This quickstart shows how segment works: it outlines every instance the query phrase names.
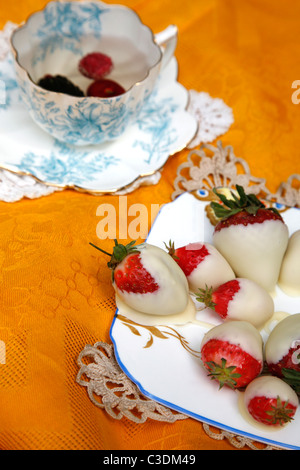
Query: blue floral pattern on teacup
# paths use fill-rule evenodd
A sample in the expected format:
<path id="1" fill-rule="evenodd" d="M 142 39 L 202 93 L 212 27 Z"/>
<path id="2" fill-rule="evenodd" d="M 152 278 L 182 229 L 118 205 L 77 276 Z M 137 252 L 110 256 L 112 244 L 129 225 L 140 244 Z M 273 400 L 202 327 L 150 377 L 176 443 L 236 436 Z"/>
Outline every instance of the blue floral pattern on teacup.
<path id="1" fill-rule="evenodd" d="M 169 155 L 178 150 L 192 138 L 197 127 L 194 119 L 187 113 L 183 111 L 187 102 L 187 92 L 176 81 L 177 66 L 175 59 L 161 75 L 151 96 L 141 111 L 137 120 L 125 133 L 123 137 L 112 143 L 80 147 L 61 142 L 42 132 L 29 115 L 20 96 L 20 90 L 17 81 L 11 53 L 7 53 L 6 57 L 0 60 L 0 80 L 4 81 L 6 92 L 6 101 L 0 105 L 0 165 L 7 169 L 32 175 L 44 182 L 65 187 L 77 187 L 94 192 L 112 191 L 122 188 L 136 180 L 140 176 L 152 173 L 162 167 Z M 83 109 L 71 108 L 70 115 L 77 123 L 79 132 L 83 116 L 87 120 L 89 115 Z M 50 115 L 57 112 L 55 101 L 44 103 Z"/>
<path id="2" fill-rule="evenodd" d="M 153 35 L 150 29 L 143 25 L 139 18 L 130 8 L 116 5 L 107 5 L 101 2 L 67 2 L 51 1 L 43 10 L 32 15 L 24 25 L 13 33 L 12 44 L 15 49 L 17 78 L 23 100 L 33 119 L 37 124 L 54 138 L 66 143 L 79 146 L 88 145 L 96 145 L 113 140 L 121 136 L 129 125 L 134 122 L 144 104 L 148 99 L 152 91 L 159 72 L 161 53 L 159 47 L 153 39 Z M 129 40 L 131 32 L 140 37 L 141 44 L 146 44 L 138 47 L 147 55 L 148 73 L 144 75 L 144 79 L 138 80 L 128 87 L 127 91 L 118 97 L 101 99 L 92 97 L 75 97 L 60 93 L 49 92 L 37 86 L 32 77 L 37 81 L 44 75 L 52 72 L 51 64 L 56 63 L 58 56 L 61 67 L 57 73 L 64 75 L 64 65 L 66 61 L 71 65 L 71 76 L 78 68 L 78 59 L 84 55 L 84 44 L 99 44 L 98 39 L 103 37 L 107 40 L 110 21 L 114 27 L 125 28 L 119 38 L 121 48 L 122 39 Z M 115 25 L 114 18 L 118 11 L 122 11 L 122 17 Z M 102 30 L 105 21 L 105 36 Z M 25 43 L 30 44 L 30 48 L 24 47 Z M 109 35 L 115 36 L 110 30 Z"/>
<path id="3" fill-rule="evenodd" d="M 18 89 L 18 85 L 15 74 L 12 61 L 13 62 L 12 58 L 9 53 L 3 67 L 0 66 L 0 91 L 1 95 L 0 106 L 0 112 L 5 110 L 12 104 L 13 100 L 21 101 L 20 95 Z"/>
<path id="4" fill-rule="evenodd" d="M 47 95 L 41 90 L 35 89 L 32 94 L 26 92 L 26 85 L 24 82 L 20 88 L 23 92 L 22 97 L 27 101 L 36 122 L 46 131 L 50 133 L 54 126 L 59 135 L 64 136 L 63 140 L 67 143 L 77 145 L 82 139 L 82 135 L 84 135 L 83 143 L 87 143 L 93 145 L 101 143 L 105 140 L 112 140 L 124 132 L 127 126 L 127 122 L 132 116 L 132 110 L 124 105 L 117 99 L 112 103 L 106 103 L 105 101 L 98 103 L 91 102 L 89 98 L 75 101 L 74 105 L 68 105 L 61 113 L 61 109 L 54 100 L 47 100 Z"/>
<path id="5" fill-rule="evenodd" d="M 83 150 L 63 143 L 55 140 L 52 148 L 50 154 L 44 153 L 41 154 L 30 152 L 25 153 L 17 166 L 20 171 L 28 172 L 50 183 L 55 183 L 61 185 L 68 185 L 71 181 L 73 185 L 81 186 L 84 180 L 90 180 L 97 179 L 99 173 L 104 173 L 109 167 L 114 166 L 118 167 L 119 161 L 117 157 L 99 149 L 98 151 Z M 140 148 L 141 155 L 145 155 L 144 161 L 148 166 L 159 160 L 162 154 L 167 153 L 169 149 L 176 141 L 176 130 L 172 125 L 171 113 L 176 112 L 178 106 L 174 104 L 173 100 L 169 98 L 159 99 L 156 91 L 137 121 L 136 126 L 142 133 L 137 133 L 137 137 L 132 144 L 132 148 Z M 139 138 L 142 135 L 144 139 Z"/>
<path id="6" fill-rule="evenodd" d="M 108 8 L 102 7 L 95 3 L 89 3 L 75 6 L 71 3 L 50 3 L 43 11 L 43 21 L 32 35 L 40 39 L 39 46 L 35 53 L 32 66 L 44 60 L 46 55 L 55 53 L 58 48 L 72 51 L 74 54 L 81 55 L 82 51 L 80 44 L 83 37 L 87 34 L 93 33 L 94 37 L 100 38 L 101 34 L 101 29 L 102 16 Z"/>
<path id="7" fill-rule="evenodd" d="M 176 129 L 171 124 L 171 116 L 178 109 L 178 105 L 175 104 L 172 99 L 168 98 L 162 99 L 158 99 L 157 96 L 158 87 L 157 86 L 146 106 L 142 109 L 137 122 L 138 127 L 145 134 L 151 135 L 151 140 L 142 139 L 136 139 L 133 145 L 135 147 L 140 147 L 147 156 L 145 160 L 147 164 L 151 164 L 154 160 L 158 160 L 160 155 L 167 152 L 168 150 L 176 140 Z"/>

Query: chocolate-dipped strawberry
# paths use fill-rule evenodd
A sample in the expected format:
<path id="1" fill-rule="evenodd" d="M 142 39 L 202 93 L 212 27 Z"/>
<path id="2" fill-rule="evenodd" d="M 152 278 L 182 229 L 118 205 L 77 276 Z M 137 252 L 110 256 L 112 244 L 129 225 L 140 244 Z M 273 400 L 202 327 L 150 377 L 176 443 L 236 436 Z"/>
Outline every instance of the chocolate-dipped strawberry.
<path id="1" fill-rule="evenodd" d="M 251 279 L 261 285 L 268 291 L 273 293 L 277 282 L 283 257 L 287 247 L 289 236 L 288 228 L 278 211 L 272 207 L 268 208 L 253 194 L 246 194 L 243 187 L 236 185 L 237 194 L 231 192 L 232 197 L 228 198 L 214 190 L 215 194 L 220 198 L 221 203 L 212 202 L 211 206 L 217 216 L 220 220 L 215 227 L 213 238 L 213 242 L 216 247 L 227 260 L 237 276 Z"/>
<path id="2" fill-rule="evenodd" d="M 205 306 L 215 311 L 223 321 L 236 320 L 240 320 L 247 321 L 258 328 L 262 327 L 272 316 L 274 312 L 274 302 L 271 296 L 265 289 L 255 282 L 249 279 L 243 278 L 238 278 L 230 280 L 214 289 L 210 287 L 198 290 L 197 300 L 205 304 Z"/>
<path id="3" fill-rule="evenodd" d="M 174 243 L 170 241 L 166 246 L 170 255 L 171 255 L 186 275 L 191 292 L 197 293 L 199 289 L 204 289 L 208 285 L 213 288 L 216 288 L 217 286 L 235 278 L 235 274 L 229 264 L 226 260 L 212 244 L 200 242 L 191 243 L 176 248 Z"/>
<path id="4" fill-rule="evenodd" d="M 115 239 L 115 245 L 112 254 L 104 252 L 111 257 L 108 266 L 112 271 L 112 283 L 117 296 L 128 306 L 138 312 L 153 315 L 174 315 L 184 312 L 189 303 L 189 299 L 188 282 L 183 272 L 174 260 L 162 249 L 156 246 L 146 243 L 135 245 L 133 241 L 127 245 L 119 244 Z M 103 252 L 103 250 L 93 244 L 91 245 Z"/>

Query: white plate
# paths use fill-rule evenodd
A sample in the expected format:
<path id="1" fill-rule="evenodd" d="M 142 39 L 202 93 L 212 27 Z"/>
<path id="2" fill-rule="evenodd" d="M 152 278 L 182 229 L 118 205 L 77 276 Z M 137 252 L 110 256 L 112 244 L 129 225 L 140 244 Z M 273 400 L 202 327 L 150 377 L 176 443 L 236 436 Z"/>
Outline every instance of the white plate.
<path id="1" fill-rule="evenodd" d="M 122 369 L 147 397 L 189 416 L 227 431 L 275 446 L 292 449 L 300 449 L 300 410 L 298 409 L 294 420 L 281 430 L 267 432 L 251 425 L 239 413 L 237 401 L 238 393 L 228 388 L 218 389 L 217 383 L 208 379 L 205 371 L 200 364 L 199 351 L 201 340 L 207 329 L 204 325 L 191 323 L 181 326 L 164 324 L 154 328 L 131 323 L 118 309 L 113 321 L 110 333 L 115 349 L 116 358 Z M 213 227 L 206 214 L 205 208 L 210 197 L 206 191 L 199 191 L 193 194 L 185 193 L 172 202 L 164 206 L 155 221 L 147 240 L 150 243 L 164 248 L 164 243 L 173 240 L 176 247 L 189 242 L 202 241 L 212 242 Z M 292 314 L 300 312 L 300 298 L 290 298 L 277 288 L 275 303 L 275 312 L 284 311 Z M 283 210 L 282 214 L 289 228 L 290 234 L 300 228 L 300 210 L 294 208 Z M 214 315 L 203 316 L 203 312 L 196 317 L 211 324 L 221 323 Z M 262 338 L 266 339 L 270 331 L 261 330 Z"/>
<path id="2" fill-rule="evenodd" d="M 70 187 L 95 193 L 111 193 L 127 187 L 141 177 L 151 175 L 163 167 L 169 156 L 183 149 L 192 139 L 197 131 L 197 120 L 186 109 L 188 102 L 188 91 L 177 80 L 177 63 L 174 57 L 160 76 L 154 91 L 135 124 L 130 127 L 121 138 L 113 142 L 94 146 L 74 147 L 55 140 L 36 125 L 30 117 L 20 98 L 12 57 L 10 53 L 0 61 L 0 167 L 21 174 L 28 174 L 47 184 L 63 188 Z"/>

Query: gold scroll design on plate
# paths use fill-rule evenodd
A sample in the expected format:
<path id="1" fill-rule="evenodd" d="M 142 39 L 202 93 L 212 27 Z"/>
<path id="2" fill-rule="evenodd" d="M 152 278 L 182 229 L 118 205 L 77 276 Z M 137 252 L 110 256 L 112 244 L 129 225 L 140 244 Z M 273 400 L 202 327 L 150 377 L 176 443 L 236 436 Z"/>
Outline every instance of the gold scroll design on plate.
<path id="1" fill-rule="evenodd" d="M 167 325 L 155 326 L 150 326 L 142 325 L 133 321 L 122 315 L 118 315 L 118 320 L 122 322 L 126 326 L 127 326 L 134 335 L 141 336 L 141 334 L 138 328 L 142 328 L 148 331 L 150 336 L 144 348 L 150 348 L 154 342 L 154 338 L 165 339 L 172 337 L 178 340 L 183 348 L 192 355 L 196 357 L 200 357 L 200 351 L 197 351 L 190 347 L 188 341 L 177 331 L 172 327 Z"/>

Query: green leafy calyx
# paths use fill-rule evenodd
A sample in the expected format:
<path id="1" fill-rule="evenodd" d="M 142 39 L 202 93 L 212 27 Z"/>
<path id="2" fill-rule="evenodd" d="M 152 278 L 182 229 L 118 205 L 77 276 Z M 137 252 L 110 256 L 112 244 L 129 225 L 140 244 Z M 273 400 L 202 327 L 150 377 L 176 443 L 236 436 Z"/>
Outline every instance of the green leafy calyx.
<path id="1" fill-rule="evenodd" d="M 205 304 L 205 306 L 215 310 L 216 303 L 213 300 L 213 287 L 208 287 L 207 284 L 205 288 L 199 288 L 197 294 L 195 294 L 196 296 L 196 300 L 200 302 Z"/>
<path id="2" fill-rule="evenodd" d="M 283 368 L 282 371 L 283 376 L 283 380 L 291 386 L 299 397 L 300 395 L 300 371 L 293 369 L 287 368 Z"/>
<path id="3" fill-rule="evenodd" d="M 223 204 L 215 202 L 211 202 L 211 206 L 217 218 L 221 219 L 225 219 L 240 212 L 245 211 L 250 215 L 256 215 L 258 210 L 261 209 L 271 210 L 278 214 L 278 211 L 274 208 L 266 208 L 264 204 L 259 200 L 255 194 L 246 194 L 242 186 L 236 184 L 236 190 L 238 195 L 231 191 L 231 198 L 228 198 L 224 195 L 220 193 L 214 187 L 213 191 L 219 198 Z"/>
<path id="4" fill-rule="evenodd" d="M 107 265 L 110 269 L 114 270 L 119 263 L 128 255 L 134 253 L 138 253 L 139 251 L 135 245 L 134 247 L 135 241 L 131 241 L 128 245 L 119 244 L 117 240 L 115 238 L 114 243 L 115 241 L 115 245 L 113 248 L 113 252 L 109 253 L 97 246 L 92 243 L 89 244 L 106 255 L 110 256 L 110 260 L 107 264 Z"/>
<path id="5" fill-rule="evenodd" d="M 292 416 L 294 412 L 293 409 L 289 409 L 288 407 L 289 403 L 288 401 L 283 402 L 280 398 L 281 397 L 277 396 L 276 401 L 276 406 L 272 406 L 270 410 L 266 411 L 266 413 L 268 416 L 268 420 L 271 424 L 283 426 L 284 424 L 289 422 L 293 420 Z"/>
<path id="6" fill-rule="evenodd" d="M 217 380 L 219 383 L 219 389 L 221 389 L 225 384 L 231 388 L 236 388 L 237 384 L 237 379 L 241 377 L 241 374 L 233 372 L 237 366 L 226 366 L 226 358 L 221 358 L 221 364 L 218 364 L 213 361 L 205 362 L 210 371 L 208 375 L 213 380 Z"/>
<path id="7" fill-rule="evenodd" d="M 169 240 L 169 244 L 168 245 L 165 241 L 164 244 L 167 250 L 169 255 L 174 259 L 178 259 L 178 255 L 177 257 L 175 253 L 176 251 L 176 250 L 174 242 L 171 240 Z"/>

